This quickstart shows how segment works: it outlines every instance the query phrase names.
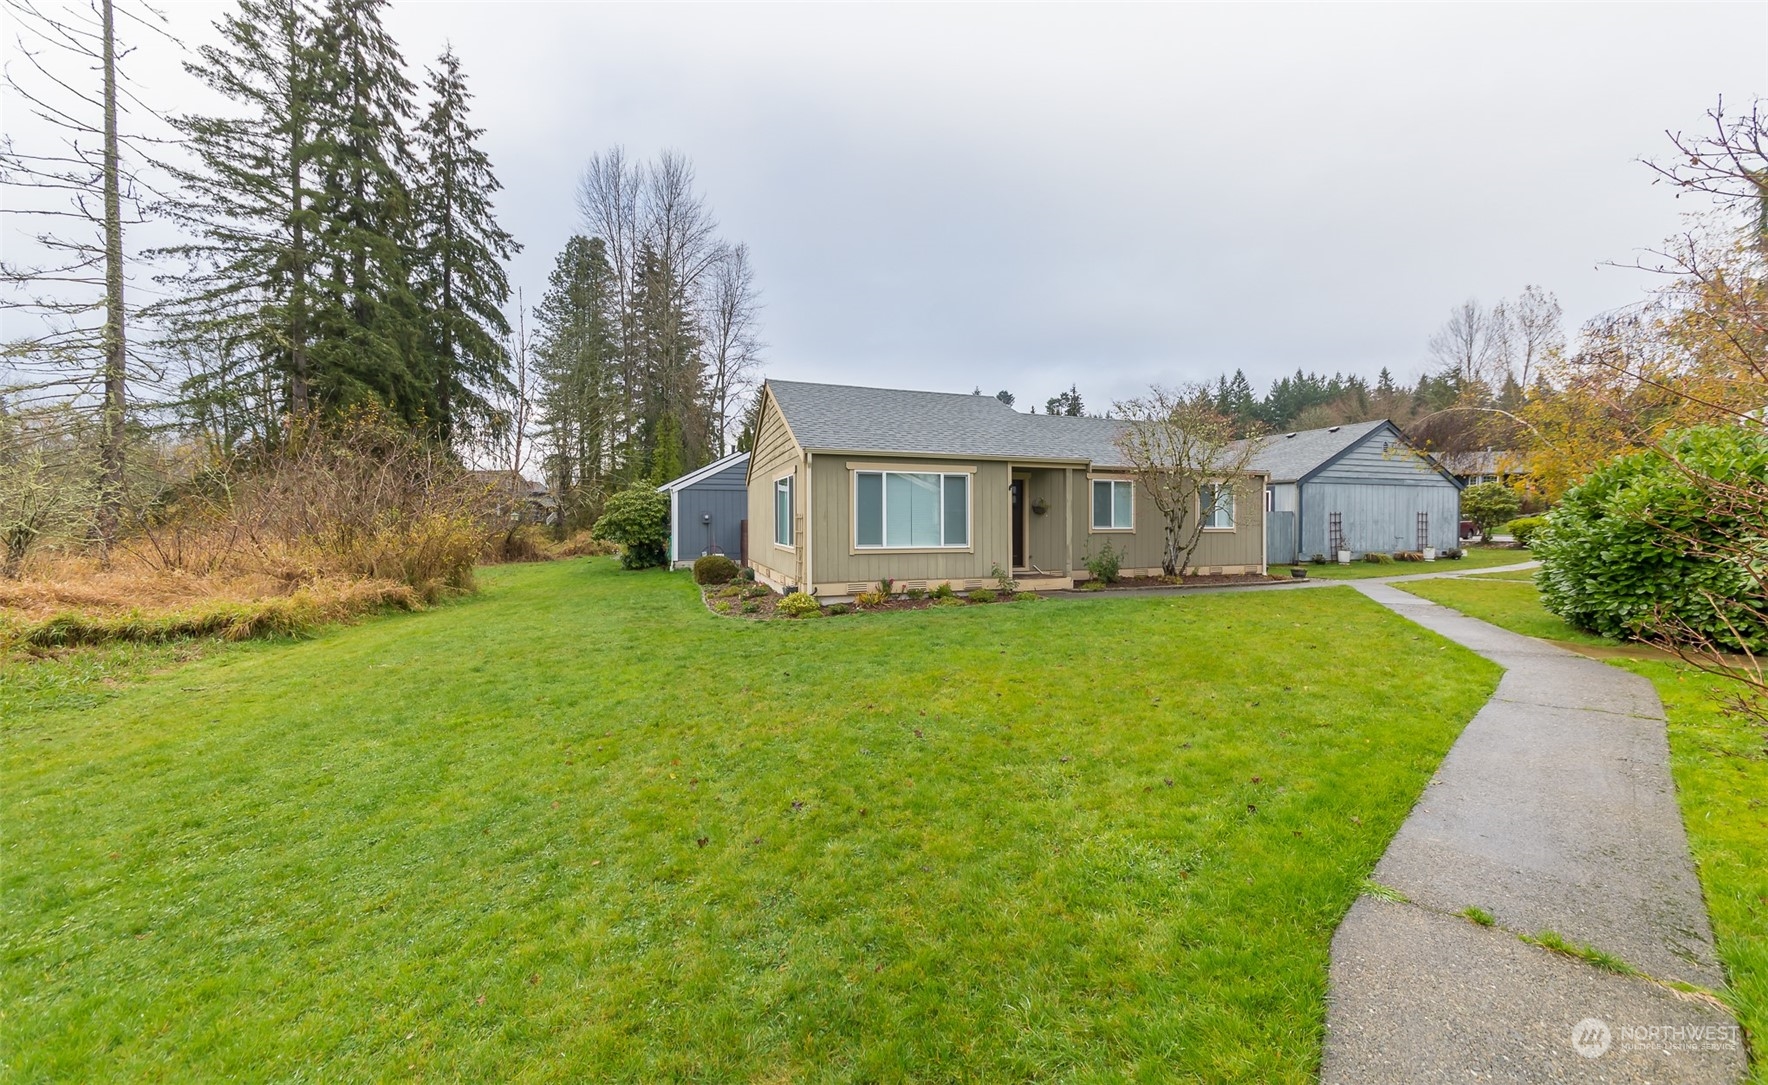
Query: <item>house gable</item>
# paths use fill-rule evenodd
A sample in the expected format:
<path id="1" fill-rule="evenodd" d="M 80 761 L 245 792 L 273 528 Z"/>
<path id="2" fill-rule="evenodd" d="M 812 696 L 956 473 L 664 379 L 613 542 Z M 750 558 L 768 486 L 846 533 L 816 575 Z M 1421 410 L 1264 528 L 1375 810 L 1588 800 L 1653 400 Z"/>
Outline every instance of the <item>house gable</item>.
<path id="1" fill-rule="evenodd" d="M 1459 489 L 1462 484 L 1433 459 L 1417 451 L 1392 422 L 1384 422 L 1359 440 L 1352 443 L 1300 477 L 1300 483 L 1349 482 L 1380 485 L 1410 485 L 1443 483 Z"/>

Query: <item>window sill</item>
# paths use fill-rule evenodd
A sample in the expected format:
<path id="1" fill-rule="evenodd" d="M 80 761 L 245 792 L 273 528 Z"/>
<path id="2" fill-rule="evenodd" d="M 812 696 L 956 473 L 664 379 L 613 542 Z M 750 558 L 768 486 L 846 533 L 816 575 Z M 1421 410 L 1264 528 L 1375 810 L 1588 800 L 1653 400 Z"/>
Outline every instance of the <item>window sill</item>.
<path id="1" fill-rule="evenodd" d="M 1089 534 L 1134 534 L 1136 529 L 1132 526 L 1127 528 L 1111 528 L 1089 527 Z"/>
<path id="2" fill-rule="evenodd" d="M 1231 534 L 1237 532 L 1237 527 L 1203 527 L 1202 532 L 1209 533 Z"/>
<path id="3" fill-rule="evenodd" d="M 850 547 L 850 556 L 871 555 L 923 554 L 972 554 L 976 551 L 972 546 L 952 547 Z"/>
<path id="4" fill-rule="evenodd" d="M 773 545 L 775 549 L 782 550 L 789 552 L 795 552 L 797 548 L 793 545 L 780 544 L 776 542 Z"/>

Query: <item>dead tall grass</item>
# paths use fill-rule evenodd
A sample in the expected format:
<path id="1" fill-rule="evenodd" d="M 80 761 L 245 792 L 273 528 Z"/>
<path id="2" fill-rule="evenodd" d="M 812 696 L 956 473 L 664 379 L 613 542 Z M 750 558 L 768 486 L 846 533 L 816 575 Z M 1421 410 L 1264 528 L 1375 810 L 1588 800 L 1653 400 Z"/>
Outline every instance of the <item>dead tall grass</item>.
<path id="1" fill-rule="evenodd" d="M 473 566 L 499 531 L 488 489 L 445 453 L 371 410 L 328 423 L 296 424 L 280 447 L 201 470 L 134 514 L 128 533 L 110 550 L 108 566 L 80 555 L 40 555 L 24 564 L 21 580 L 0 580 L 0 647 L 44 648 L 118 640 L 159 641 L 192 636 L 246 637 L 295 634 L 382 607 L 412 609 L 473 588 Z"/>

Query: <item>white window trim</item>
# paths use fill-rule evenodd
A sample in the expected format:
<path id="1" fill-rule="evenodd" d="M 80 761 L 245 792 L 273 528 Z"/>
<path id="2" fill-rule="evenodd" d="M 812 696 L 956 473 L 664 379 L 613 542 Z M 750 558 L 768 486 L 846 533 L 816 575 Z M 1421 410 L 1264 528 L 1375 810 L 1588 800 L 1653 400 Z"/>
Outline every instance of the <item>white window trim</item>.
<path id="1" fill-rule="evenodd" d="M 796 550 L 795 516 L 796 512 L 796 472 L 792 471 L 774 478 L 773 498 L 774 544 L 776 548 L 792 551 Z M 779 493 L 779 484 L 783 481 L 787 482 L 788 505 L 787 524 L 788 530 L 792 532 L 792 542 L 781 542 L 778 537 L 779 531 L 778 501 Z"/>
<path id="2" fill-rule="evenodd" d="M 893 465 L 850 465 L 849 491 L 850 495 L 850 554 L 903 553 L 974 553 L 974 508 L 976 485 L 975 468 L 942 468 L 920 469 L 913 467 Z M 858 496 L 857 477 L 861 474 L 934 474 L 940 477 L 939 507 L 941 544 L 937 546 L 913 546 L 863 545 L 858 542 Z M 946 476 L 964 477 L 966 493 L 966 544 L 944 544 L 944 488 Z M 881 529 L 887 521 L 888 486 L 882 486 Z"/>
<path id="3" fill-rule="evenodd" d="M 1089 534 L 1130 534 L 1135 532 L 1137 500 L 1136 495 L 1136 481 L 1132 478 L 1105 476 L 1089 476 L 1088 497 L 1088 514 Z M 1125 484 L 1130 486 L 1132 498 L 1130 504 L 1131 517 L 1129 526 L 1125 527 L 1112 526 L 1108 527 L 1101 527 L 1096 524 L 1094 487 L 1101 482 L 1115 484 Z M 1112 506 L 1115 511 L 1115 493 Z"/>
<path id="4" fill-rule="evenodd" d="M 1224 533 L 1236 533 L 1238 528 L 1238 492 L 1231 484 L 1224 480 L 1208 482 L 1204 485 L 1214 487 L 1219 494 L 1225 488 L 1233 502 L 1232 508 L 1229 513 L 1230 522 L 1228 526 L 1213 526 L 1206 523 L 1202 528 L 1203 532 Z M 1203 517 L 1201 490 L 1198 494 L 1198 510 L 1199 518 Z"/>

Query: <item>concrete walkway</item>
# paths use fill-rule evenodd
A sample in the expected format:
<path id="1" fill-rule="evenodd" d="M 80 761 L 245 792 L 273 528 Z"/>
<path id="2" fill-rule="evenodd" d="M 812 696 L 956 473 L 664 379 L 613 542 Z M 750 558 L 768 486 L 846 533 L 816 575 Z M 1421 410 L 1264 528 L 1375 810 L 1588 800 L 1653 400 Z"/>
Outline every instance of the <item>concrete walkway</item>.
<path id="1" fill-rule="evenodd" d="M 1323 1083 L 1596 1082 L 1729 1083 L 1745 1073 L 1743 1042 L 1733 1018 L 1710 1000 L 1670 989 L 1668 980 L 1717 989 L 1724 982 L 1674 794 L 1661 702 L 1643 678 L 1458 614 L 1375 580 L 1351 584 L 1377 602 L 1507 668 L 1495 695 L 1461 734 L 1371 876 L 1406 897 L 1406 904 L 1364 896 L 1333 937 Z M 1547 930 L 1621 959 L 1645 976 L 1626 976 L 1518 940 Z M 1496 927 L 1482 927 L 1456 914 L 1472 905 L 1496 916 Z"/>

